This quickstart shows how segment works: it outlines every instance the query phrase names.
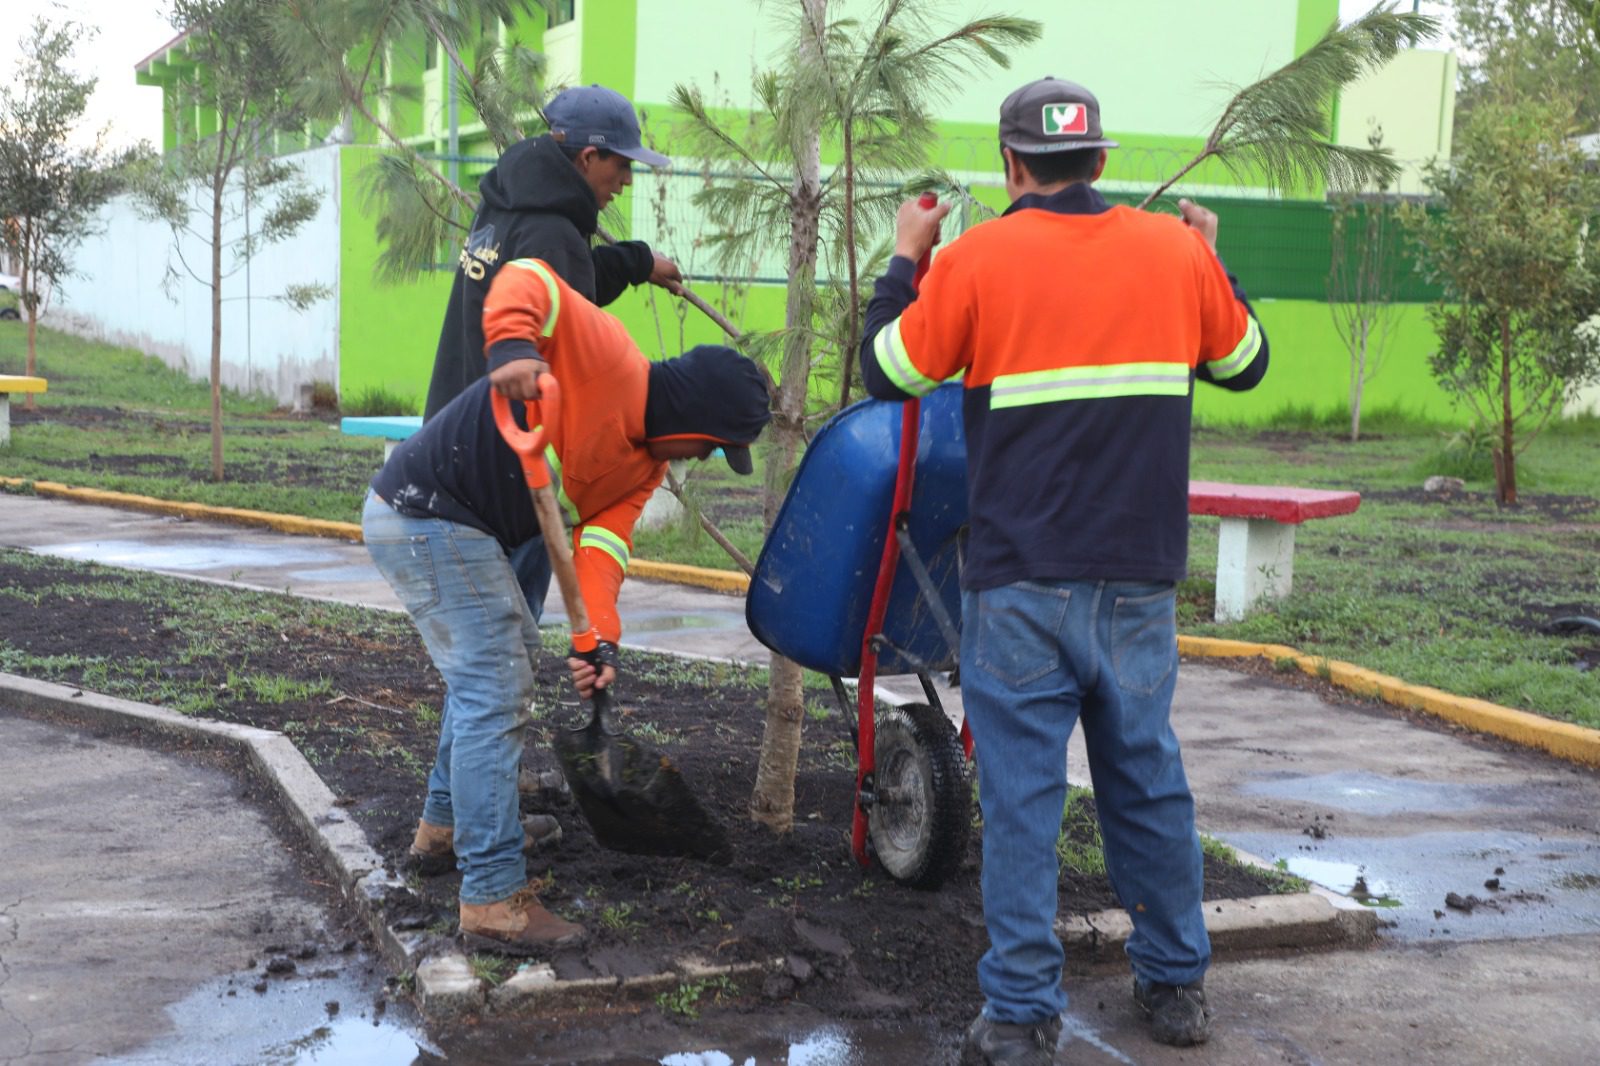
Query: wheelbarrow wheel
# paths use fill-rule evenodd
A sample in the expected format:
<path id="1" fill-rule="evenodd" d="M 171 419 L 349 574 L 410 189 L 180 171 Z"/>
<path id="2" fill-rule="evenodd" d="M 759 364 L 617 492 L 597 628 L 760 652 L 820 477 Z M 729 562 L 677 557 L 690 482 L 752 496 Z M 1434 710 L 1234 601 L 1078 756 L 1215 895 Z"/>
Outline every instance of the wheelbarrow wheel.
<path id="1" fill-rule="evenodd" d="M 965 755 L 956 730 L 940 710 L 925 704 L 910 704 L 878 712 L 875 729 L 876 797 L 868 819 L 869 836 L 880 864 L 894 880 L 920 889 L 937 889 L 962 864 L 971 825 L 971 790 Z"/>

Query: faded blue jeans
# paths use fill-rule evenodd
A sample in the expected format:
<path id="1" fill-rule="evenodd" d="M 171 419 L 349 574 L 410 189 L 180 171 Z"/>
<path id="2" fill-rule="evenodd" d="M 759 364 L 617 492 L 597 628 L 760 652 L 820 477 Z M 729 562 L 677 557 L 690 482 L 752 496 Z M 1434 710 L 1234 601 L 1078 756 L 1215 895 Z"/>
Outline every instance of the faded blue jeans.
<path id="1" fill-rule="evenodd" d="M 982 893 L 991 946 L 977 968 L 987 1014 L 996 1021 L 1029 1024 L 1061 1013 L 1067 1001 L 1060 984 L 1064 952 L 1053 928 L 1058 908 L 1056 845 L 1065 801 L 1067 743 L 1076 723 L 1082 721 L 1110 882 L 1134 924 L 1126 949 L 1138 980 L 1183 985 L 1204 975 L 1211 954 L 1201 909 L 1202 861 L 1190 794 L 1169 716 L 1178 668 L 1173 584 L 1078 581 L 1026 581 L 964 594 L 961 660 L 963 704 L 975 743 L 984 823 Z"/>
<path id="2" fill-rule="evenodd" d="M 410 614 L 446 687 L 437 757 L 430 774 L 422 818 L 430 824 L 454 828 L 454 847 L 463 877 L 460 899 L 467 904 L 485 904 L 507 898 L 527 883 L 517 783 L 534 684 L 530 658 L 540 639 L 512 564 L 496 539 L 471 527 L 439 519 L 404 517 L 370 491 L 361 518 L 368 553 Z"/>

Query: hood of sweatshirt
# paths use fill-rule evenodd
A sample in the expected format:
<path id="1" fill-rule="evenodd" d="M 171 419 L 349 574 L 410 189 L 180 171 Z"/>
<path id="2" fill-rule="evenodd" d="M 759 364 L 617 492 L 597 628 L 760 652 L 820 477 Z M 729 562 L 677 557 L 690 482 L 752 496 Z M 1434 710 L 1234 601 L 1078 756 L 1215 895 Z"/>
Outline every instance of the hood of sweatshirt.
<path id="1" fill-rule="evenodd" d="M 570 220 L 585 238 L 595 233 L 598 222 L 598 205 L 592 189 L 548 134 L 515 143 L 504 152 L 496 164 L 481 179 L 479 185 L 484 205 L 503 211 L 538 212 L 558 214 Z"/>

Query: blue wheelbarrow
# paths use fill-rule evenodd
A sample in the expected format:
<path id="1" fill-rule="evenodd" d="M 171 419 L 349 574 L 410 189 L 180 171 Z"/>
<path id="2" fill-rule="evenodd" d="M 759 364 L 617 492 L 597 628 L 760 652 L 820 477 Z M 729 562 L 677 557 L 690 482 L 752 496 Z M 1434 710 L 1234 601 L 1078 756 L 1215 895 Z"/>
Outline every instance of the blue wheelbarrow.
<path id="1" fill-rule="evenodd" d="M 847 408 L 822 428 L 809 446 L 755 567 L 746 603 L 750 631 L 771 650 L 828 676 L 848 719 L 852 705 L 842 678 L 858 677 L 856 740 L 858 762 L 852 840 L 854 856 L 865 867 L 874 855 L 892 878 L 920 888 L 936 888 L 958 868 L 964 856 L 971 820 L 970 733 L 956 730 L 941 705 L 931 674 L 955 668 L 959 652 L 959 576 L 967 523 L 966 454 L 961 408 L 963 387 L 958 383 L 941 386 L 920 402 L 865 401 Z M 873 695 L 876 675 L 917 674 L 928 703 L 878 709 Z"/>

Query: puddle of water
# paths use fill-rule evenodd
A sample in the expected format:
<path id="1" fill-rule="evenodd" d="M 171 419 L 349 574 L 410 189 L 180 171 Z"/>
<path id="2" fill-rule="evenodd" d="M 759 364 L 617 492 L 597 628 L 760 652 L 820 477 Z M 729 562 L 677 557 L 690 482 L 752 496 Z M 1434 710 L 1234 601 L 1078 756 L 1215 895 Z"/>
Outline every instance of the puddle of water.
<path id="1" fill-rule="evenodd" d="M 1483 807 L 1485 802 L 1484 790 L 1465 785 L 1389 777 L 1363 772 L 1337 772 L 1328 774 L 1252 781 L 1240 787 L 1242 793 L 1336 807 L 1356 813 L 1380 816 L 1404 812 L 1452 812 Z"/>
<path id="2" fill-rule="evenodd" d="M 1396 923 L 1388 934 L 1405 939 L 1470 939 L 1535 937 L 1593 931 L 1600 926 L 1600 892 L 1589 886 L 1600 885 L 1600 843 L 1586 839 L 1542 837 L 1528 833 L 1485 831 L 1425 833 L 1398 837 L 1333 837 L 1310 844 L 1305 836 L 1276 833 L 1223 833 L 1225 842 L 1273 861 L 1282 860 L 1288 871 L 1343 894 L 1351 895 L 1358 877 L 1364 879 L 1368 905 L 1382 907 L 1385 920 Z M 1453 893 L 1464 900 L 1476 896 L 1479 902 L 1470 913 L 1446 905 L 1446 896 Z"/>
<path id="3" fill-rule="evenodd" d="M 292 544 L 270 547 L 242 545 L 226 540 L 210 540 L 196 538 L 169 545 L 149 544 L 137 541 L 107 540 L 61 544 L 39 549 L 45 553 L 71 559 L 139 569 L 187 571 L 238 570 L 255 567 L 339 562 L 339 553 L 306 545 Z"/>
<path id="4" fill-rule="evenodd" d="M 372 978 L 357 976 L 352 970 L 333 976 L 270 981 L 262 994 L 251 989 L 259 975 L 253 972 L 210 980 L 166 1010 L 174 1031 L 138 1051 L 96 1060 L 118 1066 L 152 1066 L 156 1064 L 248 1062 L 268 1066 L 403 1066 L 430 1060 L 423 1054 L 431 1049 L 409 1005 L 391 1002 L 380 1014 L 373 1005 L 383 988 Z"/>

